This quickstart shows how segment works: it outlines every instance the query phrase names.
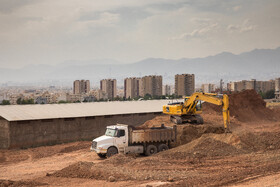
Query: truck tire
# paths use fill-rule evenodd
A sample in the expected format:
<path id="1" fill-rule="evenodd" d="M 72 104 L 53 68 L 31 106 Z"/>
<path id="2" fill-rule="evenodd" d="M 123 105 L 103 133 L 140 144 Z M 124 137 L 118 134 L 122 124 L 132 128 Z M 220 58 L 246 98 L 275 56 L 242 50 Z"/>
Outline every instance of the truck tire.
<path id="1" fill-rule="evenodd" d="M 148 145 L 145 152 L 145 155 L 148 156 L 155 154 L 158 152 L 157 149 L 158 148 L 154 145 Z"/>
<path id="2" fill-rule="evenodd" d="M 98 153 L 97 155 L 101 158 L 106 158 L 106 154 L 104 154 Z"/>
<path id="3" fill-rule="evenodd" d="M 165 144 L 160 144 L 158 147 L 158 152 L 164 151 L 169 149 L 169 147 Z"/>
<path id="4" fill-rule="evenodd" d="M 108 158 L 118 153 L 118 151 L 116 147 L 110 147 L 107 151 L 106 155 L 107 157 Z"/>

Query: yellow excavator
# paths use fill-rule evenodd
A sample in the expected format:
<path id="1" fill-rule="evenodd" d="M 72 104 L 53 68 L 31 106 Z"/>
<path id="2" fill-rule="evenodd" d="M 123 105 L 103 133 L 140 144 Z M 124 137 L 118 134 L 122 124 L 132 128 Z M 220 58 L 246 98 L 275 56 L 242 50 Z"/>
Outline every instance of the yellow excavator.
<path id="1" fill-rule="evenodd" d="M 184 102 L 170 103 L 168 105 L 164 105 L 163 108 L 163 113 L 170 115 L 170 120 L 175 123 L 177 124 L 188 123 L 203 124 L 203 119 L 200 115 L 202 112 L 202 101 L 210 103 L 217 105 L 222 105 L 223 107 L 222 111 L 223 113 L 223 120 L 224 124 L 225 132 L 230 132 L 229 129 L 230 118 L 229 117 L 229 100 L 228 95 L 224 94 L 223 94 L 221 98 L 218 94 L 210 93 L 205 93 L 197 92 L 186 98 Z"/>

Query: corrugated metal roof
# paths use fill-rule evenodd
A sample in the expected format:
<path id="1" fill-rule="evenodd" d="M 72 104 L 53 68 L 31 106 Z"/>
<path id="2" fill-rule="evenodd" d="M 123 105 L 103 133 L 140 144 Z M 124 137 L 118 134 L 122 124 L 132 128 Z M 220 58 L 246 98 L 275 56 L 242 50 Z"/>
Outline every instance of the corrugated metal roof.
<path id="1" fill-rule="evenodd" d="M 32 120 L 44 119 L 63 118 L 83 117 L 90 116 L 100 116 L 107 115 L 126 114 L 137 113 L 162 112 L 162 106 L 173 101 L 169 100 L 150 100 L 148 101 L 125 101 L 105 102 L 83 103 L 60 104 L 30 105 L 10 105 L 0 106 L 0 116 L 5 119 L 9 121 Z"/>

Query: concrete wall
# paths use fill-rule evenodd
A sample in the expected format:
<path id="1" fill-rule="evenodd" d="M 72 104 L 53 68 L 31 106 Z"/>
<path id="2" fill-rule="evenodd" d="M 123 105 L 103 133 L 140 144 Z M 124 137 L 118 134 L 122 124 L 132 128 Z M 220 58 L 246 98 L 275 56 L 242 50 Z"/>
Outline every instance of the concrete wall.
<path id="1" fill-rule="evenodd" d="M 117 123 L 121 123 L 136 126 L 143 124 L 144 122 L 153 118 L 156 116 L 160 115 L 160 113 L 145 113 L 141 114 L 125 114 L 105 116 L 86 117 L 78 118 L 52 119 L 40 120 L 20 121 L 10 122 L 9 133 L 9 139 L 10 139 L 8 147 L 11 148 L 23 148 L 39 146 L 44 145 L 49 145 L 80 140 L 90 140 L 104 134 L 106 126 L 113 125 Z M 8 137 L 3 138 L 3 142 L 5 142 Z M 1 146 L 0 148 L 7 148 L 7 146 Z"/>
<path id="2" fill-rule="evenodd" d="M 0 148 L 8 148 L 9 146 L 9 122 L 2 118 L 0 118 Z"/>

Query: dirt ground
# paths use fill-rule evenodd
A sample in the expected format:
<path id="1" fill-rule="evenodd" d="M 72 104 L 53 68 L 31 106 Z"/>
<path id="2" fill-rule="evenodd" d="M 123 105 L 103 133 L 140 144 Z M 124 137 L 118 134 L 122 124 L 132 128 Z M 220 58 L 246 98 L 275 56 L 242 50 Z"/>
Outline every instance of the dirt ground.
<path id="1" fill-rule="evenodd" d="M 247 91 L 242 93 L 230 96 L 231 126 L 232 133 L 228 134 L 224 133 L 221 108 L 206 104 L 202 115 L 205 121 L 205 125 L 194 125 L 186 124 L 177 126 L 178 131 L 177 142 L 172 145 L 173 148 L 149 157 L 119 154 L 107 159 L 101 159 L 89 150 L 91 142 L 79 142 L 50 146 L 17 150 L 0 150 L 0 186 L 145 186 L 261 186 L 280 186 L 280 106 L 267 108 L 262 99 L 252 91 Z M 147 122 L 141 126 L 147 128 L 154 126 L 159 126 L 163 123 L 167 126 L 173 126 L 168 116 L 163 115 Z"/>

